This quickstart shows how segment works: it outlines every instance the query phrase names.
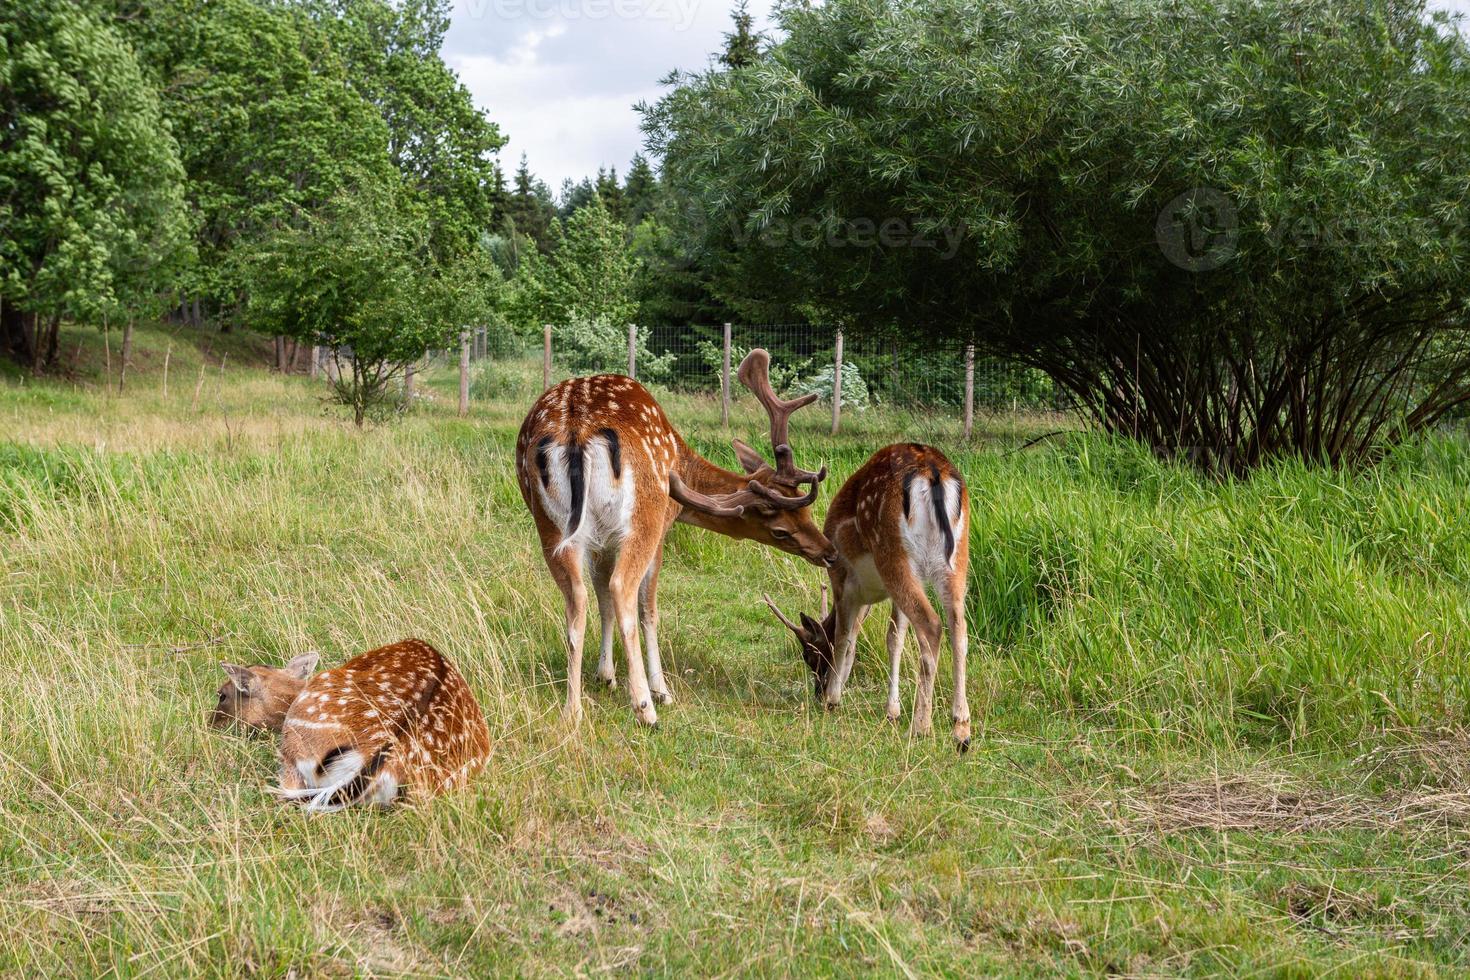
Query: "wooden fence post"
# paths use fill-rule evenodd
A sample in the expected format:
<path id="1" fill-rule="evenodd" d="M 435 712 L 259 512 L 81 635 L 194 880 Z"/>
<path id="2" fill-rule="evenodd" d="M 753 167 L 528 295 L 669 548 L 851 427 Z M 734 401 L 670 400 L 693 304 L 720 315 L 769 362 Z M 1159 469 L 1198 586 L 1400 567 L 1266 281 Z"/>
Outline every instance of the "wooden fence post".
<path id="1" fill-rule="evenodd" d="M 478 330 L 478 343 L 479 349 L 478 354 L 478 358 L 483 360 L 487 356 L 488 348 L 488 332 L 486 327 L 480 327 Z"/>
<path id="2" fill-rule="evenodd" d="M 974 386 L 975 348 L 974 343 L 966 344 L 965 353 L 964 413 L 963 419 L 964 439 L 969 440 L 972 433 L 974 413 Z"/>
<path id="3" fill-rule="evenodd" d="M 628 326 L 628 365 L 627 376 L 636 380 L 637 328 L 635 324 L 629 322 Z"/>
<path id="4" fill-rule="evenodd" d="M 410 361 L 405 365 L 404 388 L 404 397 L 406 402 L 411 402 L 414 396 L 415 391 L 416 371 L 416 361 Z"/>
<path id="5" fill-rule="evenodd" d="M 544 324 L 543 382 L 543 390 L 549 389 L 551 385 L 552 361 L 552 324 Z"/>
<path id="6" fill-rule="evenodd" d="M 730 419 L 731 397 L 730 375 L 731 369 L 732 335 L 732 324 L 727 322 L 723 326 L 723 347 L 721 381 L 722 403 L 722 425 L 728 429 Z"/>
<path id="7" fill-rule="evenodd" d="M 837 435 L 840 427 L 844 337 L 842 330 L 838 328 L 835 338 L 834 371 L 832 399 L 832 422 L 831 435 Z"/>
<path id="8" fill-rule="evenodd" d="M 461 340 L 460 361 L 459 396 L 459 414 L 462 418 L 468 414 L 469 404 L 469 387 L 470 373 L 471 335 L 469 330 L 462 330 L 460 336 Z"/>
<path id="9" fill-rule="evenodd" d="M 315 382 L 319 376 L 321 356 L 321 350 L 320 345 L 313 345 L 311 352 L 310 375 L 310 379 Z"/>
<path id="10" fill-rule="evenodd" d="M 170 341 L 167 348 L 163 366 L 162 381 L 162 397 L 166 399 L 168 395 L 168 379 L 172 345 Z"/>

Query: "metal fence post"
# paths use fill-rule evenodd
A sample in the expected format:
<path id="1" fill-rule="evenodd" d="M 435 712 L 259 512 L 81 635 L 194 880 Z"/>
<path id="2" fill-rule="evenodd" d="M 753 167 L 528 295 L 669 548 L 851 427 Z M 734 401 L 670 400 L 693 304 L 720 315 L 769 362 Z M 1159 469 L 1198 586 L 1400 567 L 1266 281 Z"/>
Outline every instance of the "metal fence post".
<path id="1" fill-rule="evenodd" d="M 551 388 L 552 359 L 552 324 L 544 324 L 543 380 L 543 390 Z"/>
<path id="2" fill-rule="evenodd" d="M 841 403 L 843 363 L 843 348 L 844 344 L 843 331 L 838 328 L 835 338 L 834 371 L 832 399 L 832 421 L 831 434 L 835 436 L 839 432 L 841 413 Z"/>
<path id="3" fill-rule="evenodd" d="M 459 413 L 461 417 L 466 416 L 469 408 L 469 387 L 470 375 L 471 335 L 469 330 L 462 330 L 460 336 L 461 341 L 460 358 Z"/>
<path id="4" fill-rule="evenodd" d="M 722 425 L 728 429 L 730 417 L 731 399 L 730 375 L 731 369 L 732 335 L 732 324 L 727 322 L 723 324 L 723 344 L 721 382 L 722 403 L 721 408 Z"/>
<path id="5" fill-rule="evenodd" d="M 975 350 L 974 343 L 969 343 L 965 349 L 964 415 L 963 420 L 964 439 L 969 440 L 972 434 L 974 411 L 974 384 Z"/>
<path id="6" fill-rule="evenodd" d="M 636 359 L 637 329 L 635 324 L 631 323 L 627 324 L 628 332 L 628 361 L 627 376 L 636 380 Z"/>

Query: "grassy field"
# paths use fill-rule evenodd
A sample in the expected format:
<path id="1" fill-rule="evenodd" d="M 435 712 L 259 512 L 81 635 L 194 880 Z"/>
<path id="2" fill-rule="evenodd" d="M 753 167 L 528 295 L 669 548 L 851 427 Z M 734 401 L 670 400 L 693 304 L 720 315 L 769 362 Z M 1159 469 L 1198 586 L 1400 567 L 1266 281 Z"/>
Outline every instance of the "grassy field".
<path id="1" fill-rule="evenodd" d="M 804 665 L 758 595 L 815 607 L 815 570 L 781 554 L 676 527 L 661 589 L 665 659 L 676 698 L 653 733 L 634 726 L 624 695 L 589 684 L 589 719 L 575 732 L 558 724 L 564 662 L 559 595 L 545 573 L 511 470 L 512 437 L 540 381 L 505 365 L 485 370 L 470 418 L 454 417 L 451 377 L 430 376 L 430 396 L 397 420 L 356 432 L 307 379 L 272 377 L 248 341 L 147 333 L 122 397 L 97 383 L 107 361 L 94 335 L 74 333 L 79 379 L 32 382 L 0 373 L 0 931 L 0 973 L 43 975 L 552 975 L 631 971 L 659 975 L 1458 974 L 1470 966 L 1470 739 L 1464 734 L 1470 683 L 1470 442 L 1450 435 L 1398 452 L 1375 471 L 1350 476 L 1283 466 L 1247 483 L 1212 485 L 1125 446 L 1077 433 L 1016 450 L 1065 419 L 989 419 L 966 448 L 951 421 L 869 413 L 832 441 L 815 413 L 794 426 L 802 460 L 826 459 L 838 484 L 877 446 L 901 437 L 934 440 L 965 470 L 972 495 L 971 684 L 975 747 L 959 757 L 945 734 L 915 743 L 883 720 L 882 616 L 871 617 L 842 710 L 816 711 Z M 221 660 L 278 662 L 312 648 L 329 664 L 409 634 L 430 639 L 459 664 L 483 703 L 495 743 L 493 762 L 471 791 L 401 811 L 307 818 L 270 798 L 274 746 L 205 727 Z M 668 413 L 715 460 L 734 465 L 712 402 L 673 396 Z M 741 404 L 733 433 L 765 436 L 755 405 Z M 935 716 L 949 711 L 944 665 Z"/>

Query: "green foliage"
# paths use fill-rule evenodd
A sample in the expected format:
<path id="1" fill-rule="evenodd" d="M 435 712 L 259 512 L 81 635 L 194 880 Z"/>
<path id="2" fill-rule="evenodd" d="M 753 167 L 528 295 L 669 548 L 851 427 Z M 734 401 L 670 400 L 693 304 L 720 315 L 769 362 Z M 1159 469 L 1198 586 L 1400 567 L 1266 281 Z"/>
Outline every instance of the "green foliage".
<path id="1" fill-rule="evenodd" d="M 575 318 L 623 325 L 633 320 L 638 308 L 634 293 L 639 262 L 627 246 L 625 228 L 613 218 L 595 194 L 590 203 L 580 209 L 566 222 L 564 231 L 554 230 L 551 254 L 543 261 L 538 258 L 522 262 L 513 284 L 516 294 L 507 317 L 523 332 L 539 331 L 541 323 L 565 324 Z"/>
<path id="2" fill-rule="evenodd" d="M 1335 463 L 1371 458 L 1384 443 L 1429 426 L 1470 396 L 1470 236 L 1465 235 L 1465 176 L 1470 167 L 1470 56 L 1463 37 L 1417 2 L 1200 0 L 1164 4 L 1148 0 L 931 0 L 883 4 L 841 0 L 779 8 L 783 39 L 753 64 L 685 77 L 644 119 L 650 150 L 662 155 L 664 178 L 707 219 L 680 224 L 688 252 L 708 258 L 713 289 L 729 303 L 818 307 L 870 333 L 901 331 L 964 340 L 1044 371 L 1101 425 L 1218 473 L 1242 473 L 1284 454 Z"/>
<path id="3" fill-rule="evenodd" d="M 868 387 L 856 365 L 849 361 L 844 361 L 842 373 L 842 407 L 861 411 L 869 407 L 870 399 Z M 790 395 L 799 396 L 814 393 L 818 394 L 819 400 L 831 405 L 835 383 L 836 372 L 833 365 L 827 365 L 814 374 L 800 378 L 791 387 Z"/>
<path id="4" fill-rule="evenodd" d="M 769 376 L 774 390 L 779 393 L 785 392 L 789 398 L 797 393 L 793 386 L 804 371 L 810 367 L 812 358 L 798 360 L 788 357 L 772 358 L 769 368 Z M 701 338 L 696 344 L 696 351 L 717 386 L 723 366 L 723 344 Z M 731 343 L 731 365 L 732 373 L 748 354 L 751 348 Z M 827 392 L 830 399 L 831 382 L 828 377 Z"/>
<path id="5" fill-rule="evenodd" d="M 628 332 L 626 324 L 610 321 L 605 317 L 587 316 L 573 309 L 568 320 L 557 326 L 554 340 L 556 356 L 576 373 L 608 372 L 625 373 L 628 352 Z M 655 381 L 665 379 L 669 374 L 676 358 L 669 352 L 656 356 L 649 347 L 650 327 L 642 326 L 635 329 L 636 372 L 640 379 Z"/>
<path id="6" fill-rule="evenodd" d="M 498 178 L 493 156 L 504 142 L 496 127 L 475 107 L 471 95 L 441 58 L 442 41 L 449 25 L 451 0 L 310 0 L 320 24 L 341 53 L 352 88 L 378 109 L 387 128 L 387 151 L 389 159 L 427 212 L 434 255 L 445 262 L 470 250 L 494 220 L 492 192 Z"/>
<path id="7" fill-rule="evenodd" d="M 248 298 L 244 319 L 253 329 L 321 345 L 346 362 L 336 388 L 340 400 L 351 407 L 358 425 L 388 397 L 389 384 L 407 363 L 419 359 L 429 348 L 448 347 L 461 326 L 484 321 L 497 275 L 486 259 L 478 266 L 466 259 L 446 268 L 433 261 L 429 220 L 393 182 L 386 184 L 367 183 L 341 193 L 299 227 L 283 227 L 236 254 Z"/>
<path id="8" fill-rule="evenodd" d="M 0 16 L 0 256 L 0 345 L 36 370 L 55 363 L 59 323 L 63 317 L 96 323 L 108 314 L 135 315 L 168 286 L 166 275 L 185 258 L 186 227 L 177 147 L 161 115 L 157 96 L 145 82 L 133 52 L 120 34 L 82 6 L 59 0 L 7 6 Z"/>

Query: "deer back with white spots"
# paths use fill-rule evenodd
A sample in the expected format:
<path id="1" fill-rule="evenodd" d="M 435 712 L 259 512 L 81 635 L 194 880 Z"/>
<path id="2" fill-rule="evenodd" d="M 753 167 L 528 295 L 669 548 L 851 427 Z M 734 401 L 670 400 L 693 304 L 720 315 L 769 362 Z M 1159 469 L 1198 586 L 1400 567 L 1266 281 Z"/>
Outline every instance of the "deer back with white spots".
<path id="1" fill-rule="evenodd" d="M 742 361 L 737 377 L 754 393 L 768 413 L 775 465 L 740 440 L 733 441 L 742 475 L 718 467 L 690 449 L 651 394 L 635 380 L 617 374 L 568 379 L 548 389 L 529 410 L 516 443 L 517 476 L 522 495 L 533 516 L 549 570 L 564 596 L 569 681 L 563 715 L 574 722 L 582 716 L 580 676 L 587 607 L 583 567 L 591 573 L 602 623 L 598 676 L 611 687 L 617 684 L 612 652 L 615 629 L 626 651 L 629 693 L 639 722 L 656 724 L 655 704 L 673 700 L 661 664 L 657 635 L 657 582 L 665 534 L 676 519 L 735 538 L 753 540 L 825 566 L 836 559 L 835 549 L 813 521 L 809 509 L 827 472 L 797 469 L 787 433 L 790 415 L 817 396 L 783 401 L 770 386 L 768 353 L 757 348 Z M 646 673 L 638 636 L 640 620 L 647 654 Z"/>
<path id="2" fill-rule="evenodd" d="M 892 603 L 887 642 L 889 660 L 888 717 L 896 721 L 901 712 L 899 693 L 901 654 L 909 624 L 914 626 L 920 649 L 918 681 L 910 733 L 925 736 L 932 732 L 932 703 L 942 626 L 947 625 L 953 658 L 954 684 L 952 717 L 954 738 L 960 751 L 968 749 L 971 727 L 966 691 L 967 630 L 964 615 L 968 562 L 969 497 L 960 471 L 939 450 L 914 442 L 880 448 L 837 492 L 823 528 L 838 550 L 839 559 L 829 570 L 834 602 L 819 622 L 804 614 L 793 623 L 766 597 L 773 612 L 796 636 L 812 673 L 816 696 L 830 709 L 837 707 L 853 666 L 860 625 L 873 604 L 888 598 Z M 934 589 L 944 613 L 944 625 L 927 598 L 926 587 Z"/>

